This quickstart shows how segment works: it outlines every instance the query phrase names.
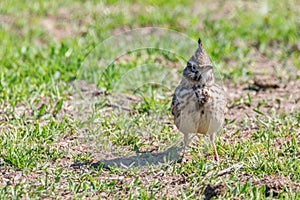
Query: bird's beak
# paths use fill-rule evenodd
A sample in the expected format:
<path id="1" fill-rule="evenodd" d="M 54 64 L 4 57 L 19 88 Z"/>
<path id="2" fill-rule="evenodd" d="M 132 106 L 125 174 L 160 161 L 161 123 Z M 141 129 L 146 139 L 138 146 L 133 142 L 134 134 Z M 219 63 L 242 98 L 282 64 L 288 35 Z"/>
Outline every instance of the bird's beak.
<path id="1" fill-rule="evenodd" d="M 214 66 L 208 65 L 206 66 L 205 66 L 202 72 L 203 73 L 205 73 L 210 70 L 214 68 L 212 67 Z"/>

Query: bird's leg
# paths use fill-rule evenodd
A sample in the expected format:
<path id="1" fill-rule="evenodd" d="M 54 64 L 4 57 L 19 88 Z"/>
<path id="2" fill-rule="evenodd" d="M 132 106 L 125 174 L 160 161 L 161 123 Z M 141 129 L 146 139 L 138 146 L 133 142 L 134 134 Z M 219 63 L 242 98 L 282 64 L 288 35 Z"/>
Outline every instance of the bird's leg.
<path id="1" fill-rule="evenodd" d="M 189 144 L 189 137 L 187 133 L 185 134 L 184 135 L 184 148 L 185 150 L 188 146 Z"/>
<path id="2" fill-rule="evenodd" d="M 188 147 L 189 143 L 189 137 L 188 133 L 184 133 L 184 144 L 183 155 L 185 155 L 185 153 Z"/>
<path id="3" fill-rule="evenodd" d="M 212 143 L 213 145 L 215 157 L 216 162 L 219 162 L 219 158 L 218 154 L 214 140 Z"/>
<path id="4" fill-rule="evenodd" d="M 215 141 L 214 133 L 211 137 L 211 141 L 213 146 L 215 158 L 216 162 L 219 162 L 219 156 L 216 148 Z"/>

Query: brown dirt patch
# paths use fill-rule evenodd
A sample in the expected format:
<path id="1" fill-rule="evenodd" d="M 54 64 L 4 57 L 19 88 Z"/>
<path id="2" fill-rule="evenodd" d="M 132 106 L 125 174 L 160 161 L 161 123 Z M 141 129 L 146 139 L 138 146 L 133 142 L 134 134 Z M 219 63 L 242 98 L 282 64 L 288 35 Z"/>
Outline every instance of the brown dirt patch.
<path id="1" fill-rule="evenodd" d="M 203 199 L 208 200 L 209 200 L 214 197 L 222 196 L 223 195 L 227 192 L 228 188 L 226 184 L 223 182 L 218 183 L 220 184 L 214 185 L 208 184 L 204 191 L 205 198 Z"/>
<path id="2" fill-rule="evenodd" d="M 262 76 L 255 76 L 254 79 L 254 85 L 256 89 L 256 90 L 263 89 L 273 88 L 274 89 L 279 88 L 279 81 L 277 77 L 265 75 L 265 76 L 260 75 Z"/>
<path id="3" fill-rule="evenodd" d="M 256 109 L 263 113 L 268 114 L 272 114 L 272 112 L 281 113 L 292 113 L 300 108 L 300 80 L 293 80 L 286 83 L 279 83 L 275 77 L 275 81 L 265 82 L 265 84 L 262 80 L 259 84 L 259 87 L 253 83 L 244 84 L 240 85 L 235 85 L 228 82 L 226 85 L 229 102 L 229 108 L 228 118 L 231 122 L 233 120 L 240 121 L 246 117 L 250 117 L 255 116 L 259 114 L 253 110 Z M 253 90 L 253 86 L 257 88 L 257 90 Z M 271 80 L 267 78 L 271 76 L 267 76 L 266 80 Z"/>
<path id="4" fill-rule="evenodd" d="M 294 193 L 297 189 L 300 189 L 300 185 L 292 182 L 287 178 L 283 176 L 267 176 L 253 182 L 253 186 L 260 188 L 264 186 L 266 187 L 265 194 L 266 192 L 266 196 L 270 196 L 271 193 L 273 193 L 273 196 L 278 196 L 285 188 L 289 188 L 293 190 Z"/>
<path id="5" fill-rule="evenodd" d="M 2 26 L 4 24 L 13 25 L 15 20 L 14 17 L 6 15 L 0 15 L 0 26 Z"/>
<path id="6" fill-rule="evenodd" d="M 74 13 L 77 13 L 79 9 L 75 6 L 71 8 L 60 8 L 57 13 L 50 13 L 44 18 L 40 19 L 39 23 L 50 35 L 59 40 L 72 37 L 79 35 L 81 35 L 87 32 L 87 27 L 91 22 L 90 16 L 86 16 L 84 19 L 73 20 L 77 17 L 75 16 L 74 18 Z"/>

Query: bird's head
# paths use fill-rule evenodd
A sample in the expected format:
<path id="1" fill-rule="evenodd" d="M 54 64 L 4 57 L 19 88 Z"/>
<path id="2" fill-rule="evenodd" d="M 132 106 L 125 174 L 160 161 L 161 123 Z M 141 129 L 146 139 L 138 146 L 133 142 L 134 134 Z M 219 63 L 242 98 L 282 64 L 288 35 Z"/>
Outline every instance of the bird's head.
<path id="1" fill-rule="evenodd" d="M 213 82 L 214 81 L 213 72 L 213 65 L 209 57 L 206 52 L 202 46 L 202 43 L 199 37 L 198 44 L 198 48 L 194 54 L 187 63 L 187 64 L 183 72 L 183 75 L 187 80 L 197 84 L 209 84 Z"/>

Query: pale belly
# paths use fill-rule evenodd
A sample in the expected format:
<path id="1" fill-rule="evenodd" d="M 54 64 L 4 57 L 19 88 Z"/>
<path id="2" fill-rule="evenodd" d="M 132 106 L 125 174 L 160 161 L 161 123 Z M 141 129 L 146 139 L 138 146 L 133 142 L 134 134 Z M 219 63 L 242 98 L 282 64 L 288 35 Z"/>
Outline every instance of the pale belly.
<path id="1" fill-rule="evenodd" d="M 182 133 L 196 133 L 198 129 L 198 122 L 200 118 L 200 117 L 198 112 L 194 112 L 190 109 L 188 108 L 189 106 L 186 107 L 186 108 L 181 111 L 180 118 L 178 121 L 179 123 L 177 126 Z"/>
<path id="2" fill-rule="evenodd" d="M 201 134 L 210 135 L 215 133 L 222 127 L 224 119 L 225 100 L 223 99 L 217 100 L 219 99 L 213 98 L 209 99 L 205 104 L 201 105 L 197 104 L 197 99 L 194 95 L 189 98 L 188 102 L 185 97 L 179 99 L 181 106 L 181 113 L 179 119 L 175 122 L 179 130 L 183 133 L 197 133 Z"/>

